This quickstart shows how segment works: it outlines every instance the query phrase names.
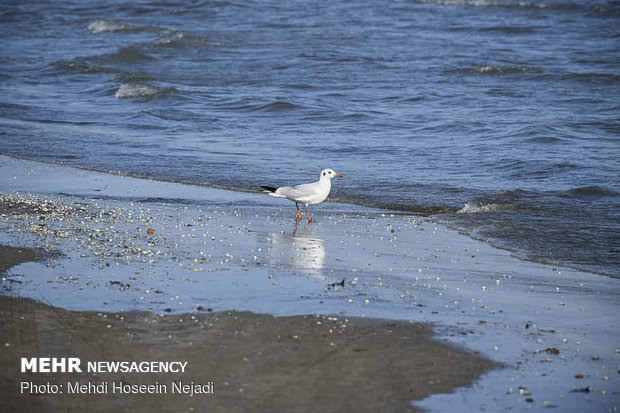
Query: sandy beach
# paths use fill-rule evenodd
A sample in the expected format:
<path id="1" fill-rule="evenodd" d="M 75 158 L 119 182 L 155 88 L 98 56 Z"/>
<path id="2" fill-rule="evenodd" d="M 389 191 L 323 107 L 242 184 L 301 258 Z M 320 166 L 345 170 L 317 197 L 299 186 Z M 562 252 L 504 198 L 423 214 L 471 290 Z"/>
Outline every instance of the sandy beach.
<path id="1" fill-rule="evenodd" d="M 313 209 L 316 224 L 295 224 L 293 204 L 256 193 L 233 192 L 193 185 L 140 179 L 0 156 L 0 249 L 2 340 L 2 402 L 14 411 L 35 411 L 49 408 L 154 411 L 283 411 L 409 410 L 450 411 L 457 407 L 486 411 L 558 408 L 562 411 L 616 411 L 620 401 L 620 329 L 620 288 L 616 279 L 557 266 L 518 260 L 508 252 L 468 238 L 428 218 L 328 202 Z M 215 384 L 212 394 L 160 398 L 156 395 L 30 395 L 19 390 L 23 381 L 59 384 L 77 380 L 85 382 L 170 383 L 175 380 Z M 178 376 L 168 373 L 96 373 L 20 373 L 20 357 L 77 357 L 85 361 L 187 361 L 188 372 Z"/>

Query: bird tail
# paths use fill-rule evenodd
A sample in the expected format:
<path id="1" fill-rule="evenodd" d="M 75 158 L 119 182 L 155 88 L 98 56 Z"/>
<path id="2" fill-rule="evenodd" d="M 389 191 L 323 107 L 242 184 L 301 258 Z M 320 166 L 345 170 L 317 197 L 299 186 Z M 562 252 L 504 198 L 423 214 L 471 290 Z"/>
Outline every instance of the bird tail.
<path id="1" fill-rule="evenodd" d="M 269 195 L 275 197 L 286 198 L 286 196 L 281 194 L 276 193 L 276 192 L 278 188 L 269 186 L 261 186 L 262 189 Z"/>

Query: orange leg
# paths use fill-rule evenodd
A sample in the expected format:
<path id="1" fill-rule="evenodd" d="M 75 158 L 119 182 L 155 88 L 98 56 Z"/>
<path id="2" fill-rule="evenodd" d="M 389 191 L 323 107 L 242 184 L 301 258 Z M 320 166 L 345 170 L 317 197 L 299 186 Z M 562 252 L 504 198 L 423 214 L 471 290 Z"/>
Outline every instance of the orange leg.
<path id="1" fill-rule="evenodd" d="M 301 220 L 301 211 L 299 207 L 299 205 L 300 204 L 296 203 L 297 211 L 296 216 L 296 220 L 299 221 Z"/>
<path id="2" fill-rule="evenodd" d="M 310 217 L 310 216 L 308 208 L 308 207 L 306 204 L 305 212 L 308 219 L 308 223 L 316 222 Z"/>

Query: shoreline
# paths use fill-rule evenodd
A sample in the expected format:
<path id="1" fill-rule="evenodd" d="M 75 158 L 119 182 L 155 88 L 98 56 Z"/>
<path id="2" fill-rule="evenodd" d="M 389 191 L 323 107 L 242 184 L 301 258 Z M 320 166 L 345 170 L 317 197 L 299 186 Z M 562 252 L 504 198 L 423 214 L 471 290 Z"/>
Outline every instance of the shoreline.
<path id="1" fill-rule="evenodd" d="M 478 242 L 486 244 L 496 249 L 507 251 L 516 258 L 523 261 L 532 262 L 547 266 L 564 267 L 580 272 L 585 272 L 616 279 L 620 279 L 620 274 L 614 274 L 606 270 L 598 270 L 592 267 L 558 261 L 551 258 L 535 257 L 525 251 L 510 247 L 497 240 L 470 232 L 441 217 L 442 213 L 451 212 L 457 213 L 462 207 L 452 206 L 429 206 L 418 209 L 412 208 L 392 208 L 388 205 L 384 206 L 372 206 L 331 197 L 328 202 L 333 205 L 338 205 L 337 211 L 347 210 L 362 213 L 370 211 L 377 213 L 399 216 L 414 216 L 424 220 L 430 219 L 459 233 Z M 77 171 L 82 171 L 86 174 L 107 175 L 145 182 L 160 183 L 169 187 L 177 185 L 185 187 L 181 201 L 200 204 L 205 202 L 204 198 L 191 199 L 187 197 L 193 187 L 211 194 L 222 203 L 227 203 L 220 198 L 230 198 L 230 202 L 248 201 L 250 199 L 256 200 L 255 196 L 263 196 L 264 192 L 258 189 L 253 190 L 248 188 L 234 187 L 228 187 L 196 181 L 177 180 L 129 173 L 118 170 L 107 170 L 94 168 L 63 162 L 56 162 L 15 155 L 0 155 L 4 162 L 11 159 L 21 162 L 44 165 L 54 168 L 65 168 Z M 180 200 L 173 197 L 163 197 L 152 201 L 173 202 Z M 260 205 L 270 206 L 269 202 L 265 202 Z M 313 208 L 324 208 L 323 204 Z"/>
<path id="2" fill-rule="evenodd" d="M 507 252 L 468 238 L 426 218 L 325 203 L 316 208 L 315 217 L 320 224 L 296 225 L 290 202 L 278 203 L 259 194 L 242 193 L 110 175 L 0 156 L 2 196 L 0 244 L 44 250 L 51 255 L 42 262 L 27 262 L 12 268 L 2 279 L 3 296 L 29 297 L 73 312 L 92 311 L 124 316 L 138 311 L 165 317 L 204 317 L 232 310 L 281 318 L 320 314 L 341 319 L 377 319 L 434 326 L 434 344 L 448 343 L 481 355 L 504 367 L 487 372 L 471 386 L 432 396 L 414 405 L 440 412 L 455 404 L 475 409 L 540 408 L 558 406 L 564 410 L 607 409 L 618 406 L 620 376 L 615 370 L 618 354 L 614 345 L 620 338 L 620 333 L 609 329 L 617 320 L 620 292 L 616 280 L 570 269 L 517 260 Z"/>

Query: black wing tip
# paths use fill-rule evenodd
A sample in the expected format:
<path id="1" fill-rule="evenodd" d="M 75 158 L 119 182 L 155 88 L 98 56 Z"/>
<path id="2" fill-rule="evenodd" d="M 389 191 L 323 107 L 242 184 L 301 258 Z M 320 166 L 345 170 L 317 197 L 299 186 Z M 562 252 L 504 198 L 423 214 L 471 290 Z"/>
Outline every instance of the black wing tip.
<path id="1" fill-rule="evenodd" d="M 261 188 L 267 191 L 272 192 L 276 192 L 277 188 L 276 187 L 268 186 L 261 186 Z"/>

